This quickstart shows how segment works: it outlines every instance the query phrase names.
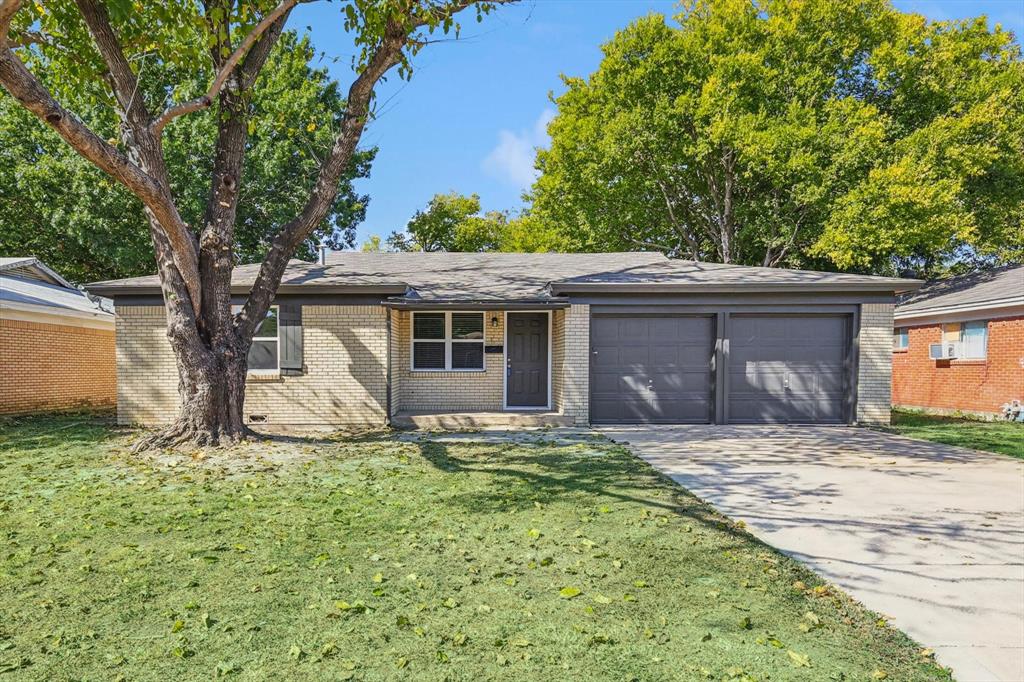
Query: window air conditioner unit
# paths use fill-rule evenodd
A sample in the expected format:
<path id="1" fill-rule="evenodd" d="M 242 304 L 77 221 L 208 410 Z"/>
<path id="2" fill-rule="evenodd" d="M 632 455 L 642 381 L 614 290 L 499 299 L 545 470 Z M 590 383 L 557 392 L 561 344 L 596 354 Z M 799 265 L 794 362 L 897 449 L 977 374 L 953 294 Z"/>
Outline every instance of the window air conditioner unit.
<path id="1" fill-rule="evenodd" d="M 960 342 L 944 342 L 944 343 L 929 344 L 929 355 L 932 360 L 956 359 L 960 354 Z"/>

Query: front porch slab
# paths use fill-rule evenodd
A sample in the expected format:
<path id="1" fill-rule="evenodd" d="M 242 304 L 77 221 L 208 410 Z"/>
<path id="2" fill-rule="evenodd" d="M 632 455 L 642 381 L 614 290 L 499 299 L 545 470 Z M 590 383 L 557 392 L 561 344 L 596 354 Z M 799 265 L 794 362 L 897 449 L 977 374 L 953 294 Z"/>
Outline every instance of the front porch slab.
<path id="1" fill-rule="evenodd" d="M 546 427 L 561 427 L 573 425 L 572 417 L 552 412 L 508 412 L 502 411 L 470 412 L 406 411 L 402 411 L 391 418 L 391 425 L 397 428 L 438 429 L 448 430 L 473 428 Z"/>

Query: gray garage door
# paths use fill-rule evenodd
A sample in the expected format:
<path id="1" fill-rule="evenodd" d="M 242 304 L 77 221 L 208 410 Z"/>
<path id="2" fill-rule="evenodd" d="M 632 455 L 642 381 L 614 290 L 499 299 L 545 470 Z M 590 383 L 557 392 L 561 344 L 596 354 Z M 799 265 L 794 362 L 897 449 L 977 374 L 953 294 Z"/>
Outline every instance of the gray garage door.
<path id="1" fill-rule="evenodd" d="M 711 416 L 712 398 L 711 361 L 713 353 L 713 319 L 709 316 L 595 316 L 591 323 L 591 421 L 608 423 L 707 423 Z"/>
<path id="2" fill-rule="evenodd" d="M 727 392 L 729 422 L 735 423 L 844 423 L 846 389 L 845 384 L 849 331 L 848 316 L 748 316 L 732 315 L 728 324 L 729 347 L 729 370 Z"/>

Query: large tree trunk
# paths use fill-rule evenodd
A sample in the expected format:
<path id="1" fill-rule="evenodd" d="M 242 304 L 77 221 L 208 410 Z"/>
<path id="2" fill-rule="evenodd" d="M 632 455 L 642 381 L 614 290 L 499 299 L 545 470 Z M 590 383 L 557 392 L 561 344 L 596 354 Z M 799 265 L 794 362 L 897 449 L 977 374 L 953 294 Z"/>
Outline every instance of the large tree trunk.
<path id="1" fill-rule="evenodd" d="M 235 444 L 256 435 L 244 423 L 243 411 L 246 385 L 248 344 L 237 337 L 226 343 L 222 342 L 211 348 L 203 343 L 196 343 L 191 334 L 181 335 L 176 332 L 181 328 L 177 323 L 188 312 L 172 305 L 168 307 L 168 337 L 175 356 L 179 378 L 178 386 L 180 405 L 178 416 L 170 426 L 138 442 L 135 447 L 136 451 L 185 445 L 211 446 Z"/>

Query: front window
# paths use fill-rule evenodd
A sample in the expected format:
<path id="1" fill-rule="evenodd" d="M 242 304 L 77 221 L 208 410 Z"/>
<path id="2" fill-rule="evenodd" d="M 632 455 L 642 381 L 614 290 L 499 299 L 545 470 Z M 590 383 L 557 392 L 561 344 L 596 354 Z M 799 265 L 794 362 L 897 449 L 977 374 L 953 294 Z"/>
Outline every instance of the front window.
<path id="1" fill-rule="evenodd" d="M 972 321 L 963 323 L 960 327 L 961 357 L 965 359 L 984 359 L 987 355 L 987 321 Z"/>
<path id="2" fill-rule="evenodd" d="M 278 306 L 272 306 L 264 319 L 256 329 L 248 355 L 248 372 L 255 374 L 273 374 L 279 372 L 279 365 Z M 241 311 L 241 306 L 232 306 L 234 313 Z"/>
<path id="3" fill-rule="evenodd" d="M 906 350 L 909 346 L 909 334 L 907 328 L 899 328 L 894 330 L 893 339 L 893 346 L 894 350 Z"/>
<path id="4" fill-rule="evenodd" d="M 439 370 L 479 371 L 484 369 L 484 313 L 440 312 L 436 313 L 414 312 L 412 318 L 412 369 L 419 371 Z"/>

